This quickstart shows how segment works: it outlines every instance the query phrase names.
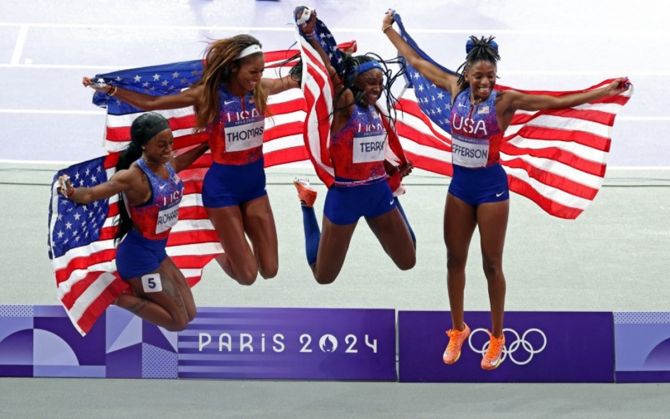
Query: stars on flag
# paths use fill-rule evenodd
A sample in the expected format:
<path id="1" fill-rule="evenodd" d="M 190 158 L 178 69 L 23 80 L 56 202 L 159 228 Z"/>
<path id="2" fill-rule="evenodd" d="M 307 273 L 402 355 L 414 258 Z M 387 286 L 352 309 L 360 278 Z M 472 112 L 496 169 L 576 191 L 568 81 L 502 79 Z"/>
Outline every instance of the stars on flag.
<path id="1" fill-rule="evenodd" d="M 76 203 L 59 195 L 58 199 L 57 214 L 52 214 L 56 219 L 51 238 L 56 258 L 73 247 L 81 246 L 90 242 L 93 235 L 89 233 L 99 231 L 107 217 L 109 206 L 107 200 L 95 201 L 85 205 Z M 75 187 L 91 187 L 106 181 L 107 175 L 102 166 L 104 158 L 99 158 L 78 164 L 57 173 L 56 178 L 63 174 L 68 174 Z"/>

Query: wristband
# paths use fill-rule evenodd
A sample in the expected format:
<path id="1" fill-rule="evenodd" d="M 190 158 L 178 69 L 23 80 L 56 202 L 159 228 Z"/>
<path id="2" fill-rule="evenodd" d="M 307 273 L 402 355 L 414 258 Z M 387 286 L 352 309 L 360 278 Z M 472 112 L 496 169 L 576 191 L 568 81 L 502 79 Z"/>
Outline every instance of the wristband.
<path id="1" fill-rule="evenodd" d="M 113 96 L 117 93 L 117 89 L 118 90 L 116 86 L 111 86 L 111 87 L 107 92 L 107 93 L 109 96 Z"/>
<path id="2" fill-rule="evenodd" d="M 393 24 L 388 24 L 390 25 L 387 25 L 382 28 L 382 32 L 385 33 L 386 33 L 386 31 L 390 28 L 392 28 Z"/>

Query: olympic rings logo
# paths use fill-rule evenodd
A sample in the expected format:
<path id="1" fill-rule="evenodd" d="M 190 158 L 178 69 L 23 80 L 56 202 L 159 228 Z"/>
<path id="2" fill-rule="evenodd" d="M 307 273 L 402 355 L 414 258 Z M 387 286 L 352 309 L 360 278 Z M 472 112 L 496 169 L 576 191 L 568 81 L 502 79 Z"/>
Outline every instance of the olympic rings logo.
<path id="1" fill-rule="evenodd" d="M 503 347 L 501 362 L 507 357 L 515 364 L 522 366 L 530 363 L 534 356 L 544 350 L 547 344 L 547 338 L 544 332 L 537 328 L 531 328 L 527 330 L 521 335 L 513 329 L 507 328 L 503 328 L 503 334 L 508 334 L 506 337 L 506 343 Z M 479 328 L 472 331 L 468 339 L 468 344 L 473 352 L 483 355 L 489 347 L 488 332 L 485 328 Z M 487 339 L 480 349 L 476 349 L 473 344 L 473 338 L 478 332 L 482 332 L 486 335 Z M 531 342 L 527 339 L 531 333 L 538 335 L 542 343 L 539 348 L 536 349 Z M 520 348 L 528 354 L 526 359 L 517 359 L 521 357 L 515 354 Z M 510 334 L 514 336 L 514 340 L 510 341 L 508 338 Z"/>

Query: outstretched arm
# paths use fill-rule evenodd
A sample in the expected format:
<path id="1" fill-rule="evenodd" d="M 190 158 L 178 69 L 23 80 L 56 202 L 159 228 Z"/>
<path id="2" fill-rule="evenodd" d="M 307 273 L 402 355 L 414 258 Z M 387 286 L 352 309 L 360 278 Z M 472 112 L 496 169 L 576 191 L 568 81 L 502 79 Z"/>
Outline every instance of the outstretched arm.
<path id="1" fill-rule="evenodd" d="M 606 97 L 613 96 L 621 93 L 629 87 L 629 83 L 627 78 L 617 78 L 608 84 L 597 89 L 561 96 L 556 96 L 527 94 L 516 91 L 506 91 L 501 99 L 501 103 L 508 112 L 518 110 L 535 111 L 549 109 L 567 108 L 577 106 Z"/>
<path id="2" fill-rule="evenodd" d="M 291 88 L 298 88 L 300 87 L 299 83 L 290 76 L 286 76 L 276 79 L 264 78 L 260 80 L 264 90 L 270 95 L 275 94 L 282 92 Z"/>
<path id="3" fill-rule="evenodd" d="M 77 203 L 86 204 L 99 200 L 108 198 L 112 196 L 130 189 L 133 181 L 133 174 L 128 170 L 121 170 L 114 174 L 110 180 L 101 184 L 91 187 L 81 187 L 75 188 L 71 183 L 67 175 L 60 176 L 58 180 L 58 192 L 67 198 Z"/>
<path id="4" fill-rule="evenodd" d="M 197 85 L 174 95 L 160 96 L 152 96 L 105 84 L 101 85 L 94 83 L 92 79 L 88 77 L 84 77 L 81 83 L 85 86 L 89 86 L 99 92 L 107 94 L 136 107 L 143 110 L 150 110 L 173 109 L 196 105 L 203 92 L 203 85 Z"/>
<path id="5" fill-rule="evenodd" d="M 557 97 L 553 96 L 538 94 L 529 94 L 511 90 L 503 91 L 499 92 L 496 106 L 496 110 L 498 114 L 498 122 L 502 131 L 506 130 L 510 123 L 516 110 L 535 111 L 549 109 L 554 109 L 567 108 L 580 105 L 598 99 L 619 94 L 626 90 L 629 86 L 628 78 L 619 78 L 606 85 L 590 91 L 572 94 Z"/>
<path id="6" fill-rule="evenodd" d="M 443 70 L 420 56 L 401 36 L 393 27 L 394 19 L 393 15 L 394 11 L 390 9 L 385 14 L 382 25 L 382 31 L 396 48 L 400 56 L 404 57 L 409 64 L 425 77 L 431 81 L 437 86 L 448 91 L 454 95 L 458 92 L 457 77 Z"/>
<path id="7" fill-rule="evenodd" d="M 171 164 L 174 168 L 176 172 L 180 171 L 187 168 L 201 156 L 209 149 L 208 143 L 203 143 L 183 153 L 172 159 Z"/>

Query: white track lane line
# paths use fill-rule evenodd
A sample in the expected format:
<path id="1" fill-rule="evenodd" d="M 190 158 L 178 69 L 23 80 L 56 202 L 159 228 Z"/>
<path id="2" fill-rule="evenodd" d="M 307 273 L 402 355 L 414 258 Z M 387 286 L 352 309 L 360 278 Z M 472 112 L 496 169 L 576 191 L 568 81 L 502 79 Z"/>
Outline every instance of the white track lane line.
<path id="1" fill-rule="evenodd" d="M 67 64 L 0 64 L 0 68 L 35 69 L 88 69 L 104 71 L 114 71 L 129 67 L 119 66 L 91 65 L 81 65 L 75 64 L 71 65 Z"/>
<path id="2" fill-rule="evenodd" d="M 0 114 L 38 114 L 61 115 L 104 115 L 106 114 L 105 110 L 62 110 L 40 109 L 0 109 Z"/>
<path id="3" fill-rule="evenodd" d="M 26 25 L 37 28 L 68 28 L 119 29 L 164 30 L 205 30 L 230 31 L 238 33 L 251 31 L 264 32 L 291 32 L 295 30 L 293 24 L 288 22 L 283 26 L 268 27 L 248 26 L 210 26 L 188 25 L 153 25 L 131 24 L 104 24 L 82 23 L 49 23 L 27 22 L 0 22 L 0 27 L 14 27 Z M 465 28 L 461 29 L 423 28 L 416 28 L 411 31 L 417 34 L 462 34 L 483 33 L 508 34 L 520 34 L 565 35 L 564 30 L 533 29 L 529 30 L 494 28 Z M 665 32 L 661 30 L 628 30 L 620 28 L 616 34 L 630 36 L 666 36 Z M 330 27 L 331 32 L 349 32 L 378 34 L 380 29 L 367 27 Z M 581 35 L 593 34 L 602 36 L 602 30 L 586 28 L 577 32 Z"/>
<path id="4" fill-rule="evenodd" d="M 28 25 L 20 25 L 14 50 L 10 61 L 11 65 L 16 65 L 20 64 L 20 61 L 26 41 L 29 27 Z"/>

